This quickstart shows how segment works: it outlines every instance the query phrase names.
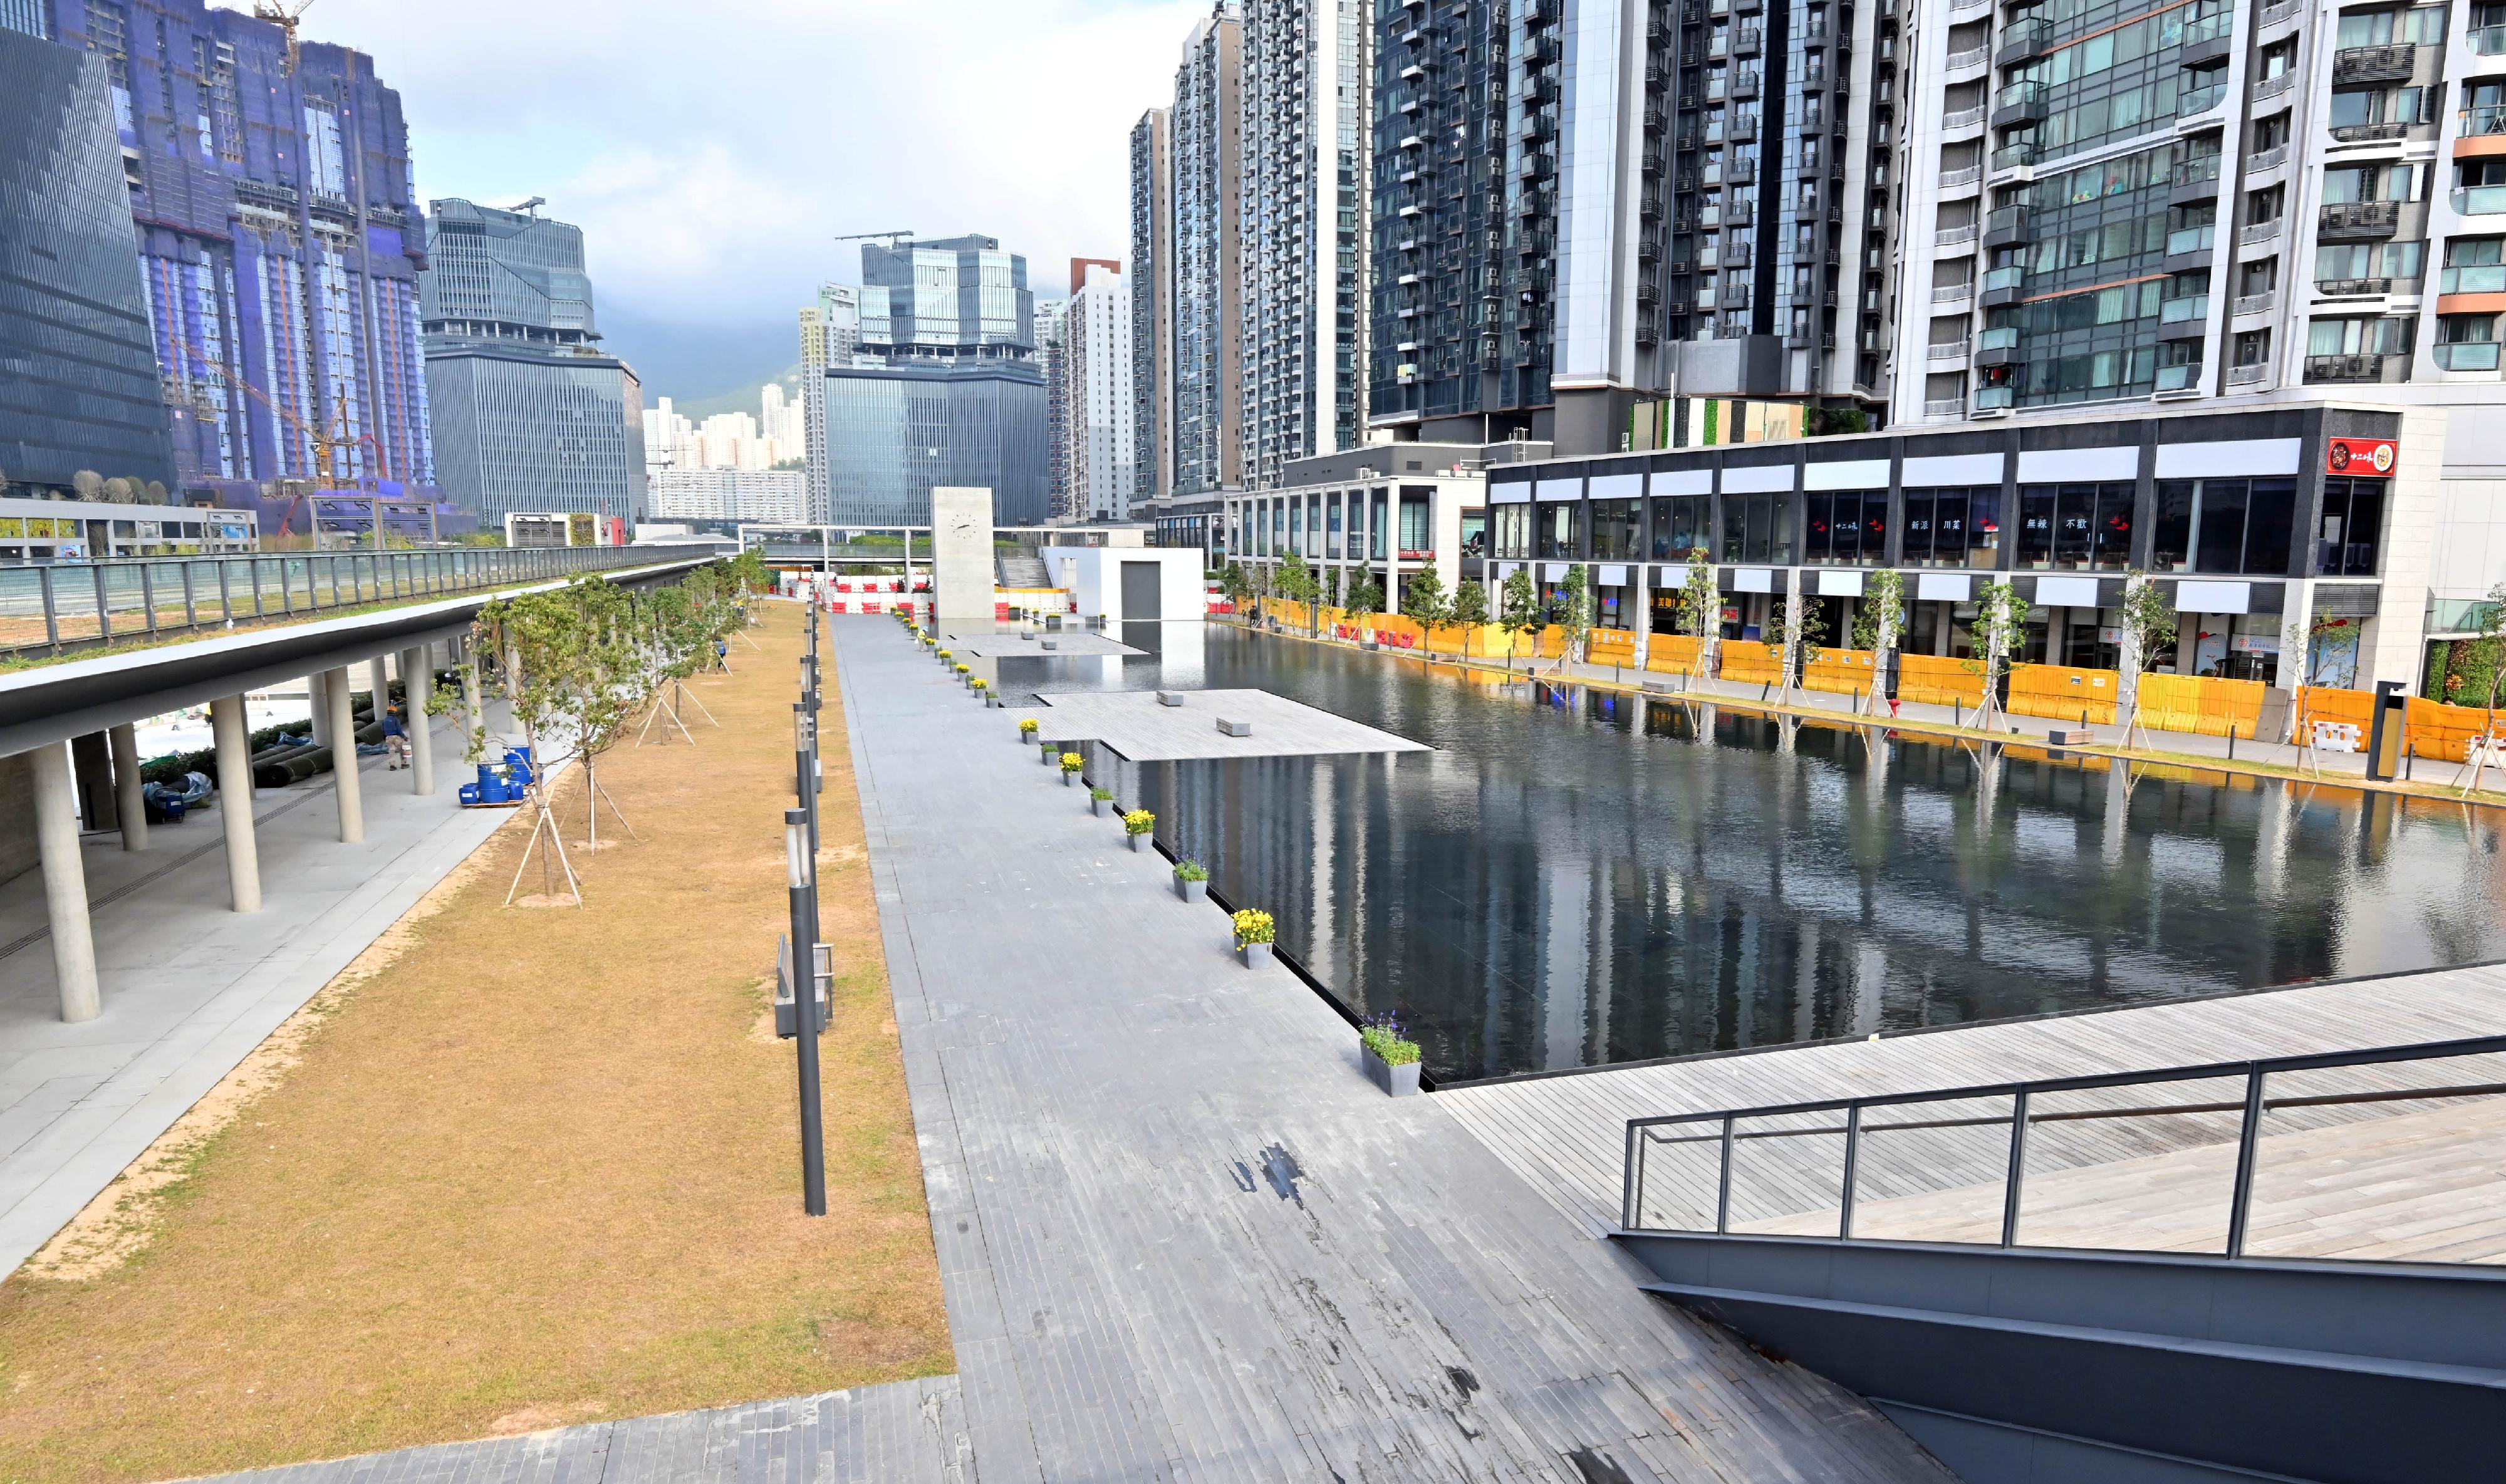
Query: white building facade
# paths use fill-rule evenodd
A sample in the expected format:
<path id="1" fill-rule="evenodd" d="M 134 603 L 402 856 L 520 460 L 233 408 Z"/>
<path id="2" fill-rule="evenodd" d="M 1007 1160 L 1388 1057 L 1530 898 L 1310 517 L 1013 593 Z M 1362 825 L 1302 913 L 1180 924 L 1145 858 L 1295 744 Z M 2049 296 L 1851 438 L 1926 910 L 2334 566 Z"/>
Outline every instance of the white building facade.
<path id="1" fill-rule="evenodd" d="M 1087 520 L 1128 519 L 1136 489 L 1133 351 L 1130 285 L 1123 272 L 1099 262 L 1084 265 L 1084 283 L 1076 284 L 1061 324 L 1061 346 L 1056 367 L 1064 422 L 1061 480 L 1069 516 Z"/>

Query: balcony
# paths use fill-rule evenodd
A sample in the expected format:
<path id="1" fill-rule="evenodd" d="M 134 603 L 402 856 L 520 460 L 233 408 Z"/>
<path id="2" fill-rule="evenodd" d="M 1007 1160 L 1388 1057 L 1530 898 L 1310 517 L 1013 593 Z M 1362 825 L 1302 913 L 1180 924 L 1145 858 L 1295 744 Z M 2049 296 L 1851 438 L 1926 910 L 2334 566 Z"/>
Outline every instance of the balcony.
<path id="1" fill-rule="evenodd" d="M 2474 53 L 2484 55 L 2506 54 L 2506 25 L 2471 27 L 2467 33 L 2469 48 Z"/>
<path id="2" fill-rule="evenodd" d="M 1974 394 L 1973 405 L 1977 411 L 2006 411 L 2013 406 L 2015 400 L 2015 390 L 2007 386 L 1988 386 L 1978 388 Z"/>
<path id="3" fill-rule="evenodd" d="M 1953 73 L 1984 67 L 1990 59 L 1991 53 L 1989 44 L 1948 54 L 1945 60 L 1945 70 Z"/>
<path id="4" fill-rule="evenodd" d="M 2346 48 L 2336 52 L 2333 58 L 2333 80 L 2336 85 L 2383 81 L 2405 81 L 2413 74 L 2416 47 L 2410 43 L 2393 43 L 2381 45 Z"/>
<path id="5" fill-rule="evenodd" d="M 2216 239 L 2215 223 L 2171 230 L 2166 238 L 2166 258 L 2169 269 L 2180 270 L 2186 266 L 2199 266 L 2210 260 Z M 2179 265 L 2178 260 L 2189 260 Z"/>
<path id="6" fill-rule="evenodd" d="M 1995 54 L 1996 64 L 2005 66 L 2029 59 L 2041 53 L 2050 46 L 2053 35 L 2053 24 L 2041 18 L 2032 17 L 2012 22 L 2005 28 L 1999 50 Z"/>
<path id="7" fill-rule="evenodd" d="M 2383 122 L 2331 126 L 2329 131 L 2337 143 L 2358 143 L 2397 141 L 2406 138 L 2410 124 L 2400 122 Z"/>
<path id="8" fill-rule="evenodd" d="M 2439 293 L 2443 295 L 2462 293 L 2506 293 L 2506 265 L 2449 265 L 2441 269 Z"/>
<path id="9" fill-rule="evenodd" d="M 2158 396 L 2198 394 L 2203 367 L 2201 361 L 2159 367 L 2156 371 L 2154 391 Z"/>
<path id="10" fill-rule="evenodd" d="M 2238 318 L 2268 313 L 2275 307 L 2276 290 L 2266 290 L 2258 293 L 2239 296 L 2232 303 L 2232 316 Z"/>
<path id="11" fill-rule="evenodd" d="M 2179 120 L 2192 119 L 2208 113 L 2218 108 L 2226 94 L 2225 84 L 2211 84 L 2206 86 L 2184 89 L 2179 95 L 2177 114 Z"/>
<path id="12" fill-rule="evenodd" d="M 1944 113 L 1941 126 L 1945 132 L 1980 127 L 1984 123 L 1987 111 L 1981 104 L 1975 107 Z"/>
<path id="13" fill-rule="evenodd" d="M 1763 53 L 1763 26 L 1745 26 L 1737 29 L 1733 46 L 1734 54 L 1739 56 L 1754 56 Z"/>
<path id="14" fill-rule="evenodd" d="M 1922 405 L 1923 416 L 1934 418 L 1955 418 L 1960 416 L 1966 407 L 1963 398 L 1926 400 Z"/>
<path id="15" fill-rule="evenodd" d="M 2206 322 L 2211 302 L 2206 293 L 2162 300 L 2160 318 L 2162 327 L 2191 325 L 2197 334 Z"/>
<path id="16" fill-rule="evenodd" d="M 1930 342 L 1925 349 L 1927 362 L 1964 361 L 1970 352 L 1970 342 L 1964 337 L 1955 340 Z"/>
<path id="17" fill-rule="evenodd" d="M 2498 341 L 2467 341 L 2440 344 L 2434 348 L 2440 369 L 2452 371 L 2496 371 L 2500 365 Z"/>
<path id="18" fill-rule="evenodd" d="M 2245 169 L 2249 175 L 2276 169 L 2285 163 L 2288 154 L 2288 145 L 2281 144 L 2252 154 L 2246 159 Z"/>
<path id="19" fill-rule="evenodd" d="M 2484 105 L 2460 110 L 2458 116 L 2458 135 L 2464 137 L 2477 137 L 2506 134 L 2506 106 L 2494 105 Z"/>
<path id="20" fill-rule="evenodd" d="M 2020 332 L 2014 325 L 1987 328 L 1974 338 L 1974 360 L 1978 367 L 1987 369 L 2011 364 L 2019 359 Z"/>
<path id="21" fill-rule="evenodd" d="M 1990 159 L 1994 171 L 2016 170 L 2032 166 L 2038 159 L 2038 148 L 2032 141 L 2009 144 L 1995 151 Z"/>
<path id="22" fill-rule="evenodd" d="M 1987 306 L 2016 302 L 2023 296 L 2025 285 L 2025 268 L 2018 265 L 2008 265 L 1988 270 L 1983 277 L 1983 302 Z"/>
<path id="23" fill-rule="evenodd" d="M 2290 89 L 2296 81 L 2297 74 L 2292 70 L 2255 81 L 2251 90 L 2251 98 L 2257 104 L 2276 97 Z"/>
<path id="24" fill-rule="evenodd" d="M 2258 30 L 2273 26 L 2303 15 L 2307 5 L 2307 0 L 2275 0 L 2275 3 L 2265 6 L 2257 15 L 2255 23 Z"/>
<path id="25" fill-rule="evenodd" d="M 1992 126 L 1998 128 L 2041 122 L 2048 113 L 2048 89 L 2042 82 L 2023 81 L 2003 87 L 1996 95 L 1996 106 L 1990 120 Z"/>
<path id="26" fill-rule="evenodd" d="M 2452 191 L 2450 194 L 2451 207 L 2457 215 L 2482 215 L 2506 213 L 2506 186 L 2484 186 Z"/>
<path id="27" fill-rule="evenodd" d="M 1948 284 L 1935 284 L 1931 291 L 1931 302 L 1944 307 L 1967 303 L 1973 299 L 1975 285 L 1970 280 Z"/>
<path id="28" fill-rule="evenodd" d="M 2391 293 L 2392 280 L 2387 277 L 2317 280 L 2314 287 L 2318 297 L 2341 298 L 2358 298 L 2381 296 Z"/>
<path id="29" fill-rule="evenodd" d="M 2363 354 L 2310 355 L 2305 359 L 2304 375 L 2308 383 L 2338 382 L 2381 382 L 2386 380 L 2388 369 L 2407 369 L 2408 356 L 2399 354 Z"/>
<path id="30" fill-rule="evenodd" d="M 1731 77 L 1729 87 L 1731 97 L 1736 100 L 1754 99 L 1760 95 L 1762 84 L 1762 74 L 1756 68 L 1735 74 Z"/>
<path id="31" fill-rule="evenodd" d="M 2030 240 L 2032 235 L 2033 215 L 2029 208 L 2020 205 L 2009 205 L 1994 208 L 1987 218 L 1984 238 L 1987 247 L 2011 246 Z"/>
<path id="32" fill-rule="evenodd" d="M 2238 230 L 2238 247 L 2248 247 L 2273 240 L 2279 236 L 2285 218 L 2273 218 L 2265 222 L 2249 223 Z"/>
<path id="33" fill-rule="evenodd" d="M 2221 158 L 2214 153 L 2193 158 L 2178 165 L 2170 180 L 2169 203 L 2173 205 L 2189 205 L 2216 198 Z"/>
<path id="34" fill-rule="evenodd" d="M 1960 169 L 1943 172 L 1939 178 L 1939 189 L 1944 196 L 1962 193 L 1980 184 L 1983 172 L 1981 166 L 1969 166 Z"/>
<path id="35" fill-rule="evenodd" d="M 2231 388 L 2254 386 L 2269 379 L 2270 368 L 2268 363 L 2257 362 L 2233 366 L 2229 370 L 2227 380 Z"/>
<path id="36" fill-rule="evenodd" d="M 2325 204 L 2320 208 L 2317 234 L 2321 239 L 2353 239 L 2391 237 L 2398 229 L 2399 202 L 2386 200 Z"/>

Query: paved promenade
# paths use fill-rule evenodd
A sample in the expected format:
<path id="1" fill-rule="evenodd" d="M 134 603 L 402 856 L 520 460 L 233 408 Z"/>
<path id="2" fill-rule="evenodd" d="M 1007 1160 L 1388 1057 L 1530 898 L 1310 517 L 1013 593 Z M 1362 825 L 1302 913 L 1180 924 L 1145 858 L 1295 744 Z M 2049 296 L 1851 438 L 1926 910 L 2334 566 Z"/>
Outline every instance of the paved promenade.
<path id="1" fill-rule="evenodd" d="M 483 842 L 507 813 L 455 807 L 461 773 L 457 726 L 438 725 L 438 795 L 420 799 L 410 793 L 410 773 L 385 771 L 382 758 L 363 760 L 364 842 L 340 844 L 334 787 L 327 774 L 292 789 L 261 791 L 255 801 L 265 909 L 239 916 L 229 905 L 221 819 L 214 808 L 179 826 L 152 827 L 146 852 L 125 853 L 118 833 L 88 835 L 83 843 L 102 993 L 102 1014 L 79 1025 L 59 1020 L 40 872 L 31 869 L 0 885 L 0 1276 L 21 1264 L 231 1070 Z"/>
<path id="2" fill-rule="evenodd" d="M 1362 1077 L 1354 1033 L 1285 970 L 1243 971 L 1230 953 L 1223 914 L 1174 898 L 1164 860 L 1125 850 L 1118 825 L 1100 818 L 888 624 L 833 624 L 975 1468 L 986 1479 L 1504 1479 L 1943 1480 L 1937 1466 L 1856 1398 L 1634 1293 L 1635 1269 L 1577 1230 L 1432 1099 L 1386 1100 Z"/>

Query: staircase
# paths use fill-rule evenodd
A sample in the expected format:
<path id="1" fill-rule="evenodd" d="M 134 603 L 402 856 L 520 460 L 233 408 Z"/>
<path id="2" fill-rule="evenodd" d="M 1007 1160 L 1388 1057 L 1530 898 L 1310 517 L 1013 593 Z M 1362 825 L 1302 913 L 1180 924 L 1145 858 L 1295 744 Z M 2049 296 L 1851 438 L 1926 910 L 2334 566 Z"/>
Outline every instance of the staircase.
<path id="1" fill-rule="evenodd" d="M 1970 1484 L 2296 1479 L 2366 1484 L 2498 1479 L 2506 1424 L 2506 1037 L 2375 1051 L 1631 1121 L 1622 1246 L 1654 1276 L 1641 1286 L 1869 1398 Z"/>
<path id="2" fill-rule="evenodd" d="M 1044 562 L 1035 555 L 1000 555 L 996 557 L 996 572 L 999 584 L 1006 588 L 1045 589 L 1053 585 Z"/>

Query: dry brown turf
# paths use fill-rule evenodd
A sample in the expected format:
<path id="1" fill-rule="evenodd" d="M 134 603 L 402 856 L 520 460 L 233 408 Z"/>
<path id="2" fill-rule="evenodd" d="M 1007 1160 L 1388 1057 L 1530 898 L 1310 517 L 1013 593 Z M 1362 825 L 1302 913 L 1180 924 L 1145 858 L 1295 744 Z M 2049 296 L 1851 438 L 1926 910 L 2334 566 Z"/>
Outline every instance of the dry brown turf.
<path id="1" fill-rule="evenodd" d="M 0 1480 L 128 1480 L 201 1473 L 942 1373 L 953 1368 L 877 929 L 838 687 L 826 684 L 822 916 L 841 970 L 833 1026 L 824 1042 L 830 1218 L 812 1222 L 800 1214 L 793 1049 L 771 1036 L 767 983 L 786 908 L 780 816 L 791 800 L 790 702 L 795 698 L 801 615 L 775 604 L 760 654 L 734 643 L 736 675 L 699 683 L 720 730 L 691 715 L 698 745 L 617 749 L 600 774 L 645 840 L 583 857 L 587 909 L 503 908 L 527 821 L 502 829 L 389 964 L 326 995 L 297 1065 L 204 1144 L 132 1256 L 101 1277 L 66 1283 L 18 1274 L 0 1287 Z M 570 837 L 583 834 L 578 774 L 559 791 Z"/>

